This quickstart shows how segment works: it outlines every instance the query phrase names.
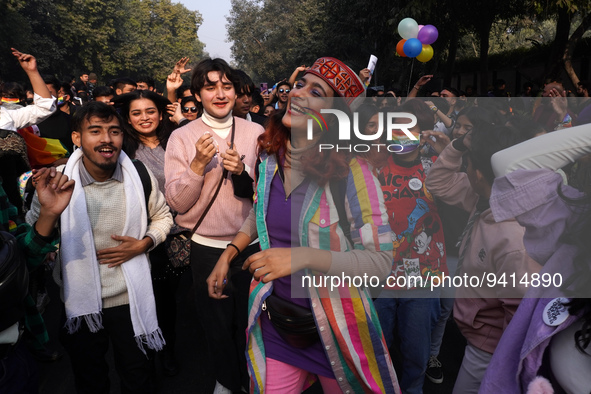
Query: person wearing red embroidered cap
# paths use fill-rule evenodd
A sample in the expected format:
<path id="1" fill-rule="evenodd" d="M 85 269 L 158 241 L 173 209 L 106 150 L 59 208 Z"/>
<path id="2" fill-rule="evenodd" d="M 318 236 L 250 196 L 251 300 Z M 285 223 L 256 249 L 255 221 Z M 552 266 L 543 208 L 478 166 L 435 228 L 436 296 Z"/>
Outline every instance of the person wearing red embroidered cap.
<path id="1" fill-rule="evenodd" d="M 364 85 L 354 72 L 338 59 L 324 57 L 317 60 L 290 91 L 285 109 L 270 116 L 265 133 L 259 139 L 259 160 L 255 202 L 248 218 L 207 279 L 210 297 L 222 299 L 229 263 L 254 239 L 259 238 L 262 251 L 248 257 L 243 267 L 253 273 L 249 299 L 247 359 L 251 382 L 250 393 L 300 393 L 310 381 L 310 375 L 319 379 L 325 392 L 400 393 L 398 382 L 371 298 L 366 288 L 349 283 L 321 286 L 311 285 L 327 279 L 351 276 L 385 278 L 390 270 L 392 258 L 391 233 L 380 187 L 369 163 L 342 151 L 318 149 L 321 143 L 338 144 L 336 117 L 328 117 L 328 122 L 312 122 L 312 132 L 308 139 L 307 124 L 325 109 L 333 108 L 349 113 L 348 104 L 365 94 Z"/>

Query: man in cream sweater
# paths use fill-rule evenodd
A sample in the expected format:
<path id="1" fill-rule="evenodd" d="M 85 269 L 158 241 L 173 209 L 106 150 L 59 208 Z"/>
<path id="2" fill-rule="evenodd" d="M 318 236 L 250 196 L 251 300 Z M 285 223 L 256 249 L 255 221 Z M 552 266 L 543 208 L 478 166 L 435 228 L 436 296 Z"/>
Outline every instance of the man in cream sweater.
<path id="1" fill-rule="evenodd" d="M 136 167 L 122 150 L 123 140 L 122 120 L 113 107 L 100 102 L 92 102 L 79 109 L 73 119 L 72 141 L 80 148 L 75 151 L 62 171 L 76 182 L 71 202 L 61 216 L 61 273 L 66 322 L 60 338 L 70 357 L 78 392 L 109 392 L 108 367 L 105 358 L 110 340 L 113 344 L 117 371 L 121 379 L 121 392 L 155 393 L 153 357 L 151 350 L 160 350 L 164 343 L 157 321 L 147 252 L 164 240 L 172 225 L 172 217 L 154 176 L 146 169 L 152 187 L 148 199 L 144 194 L 149 188 L 145 186 Z M 36 198 L 26 220 L 35 221 L 37 203 Z"/>

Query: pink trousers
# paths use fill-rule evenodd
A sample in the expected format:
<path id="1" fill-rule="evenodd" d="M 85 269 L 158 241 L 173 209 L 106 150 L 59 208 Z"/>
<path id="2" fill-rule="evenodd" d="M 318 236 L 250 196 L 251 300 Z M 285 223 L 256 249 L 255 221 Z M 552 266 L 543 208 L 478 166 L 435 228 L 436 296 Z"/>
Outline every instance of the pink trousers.
<path id="1" fill-rule="evenodd" d="M 266 358 L 266 377 L 265 392 L 269 394 L 301 394 L 308 372 L 302 369 L 293 366 L 270 358 Z M 324 393 L 340 393 L 341 391 L 336 379 L 326 377 L 318 375 L 318 377 L 322 386 Z"/>

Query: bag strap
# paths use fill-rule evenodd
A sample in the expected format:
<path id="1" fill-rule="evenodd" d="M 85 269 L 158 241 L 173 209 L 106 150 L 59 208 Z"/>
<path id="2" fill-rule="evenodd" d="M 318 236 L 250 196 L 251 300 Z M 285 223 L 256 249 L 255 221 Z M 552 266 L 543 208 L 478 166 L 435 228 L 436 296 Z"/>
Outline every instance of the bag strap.
<path id="1" fill-rule="evenodd" d="M 132 161 L 139 175 L 143 188 L 145 201 L 146 205 L 146 209 L 148 209 L 149 199 L 150 195 L 152 191 L 152 186 L 150 177 L 148 172 L 143 162 L 136 159 L 133 159 Z"/>
<path id="2" fill-rule="evenodd" d="M 194 234 L 203 221 L 206 215 L 210 209 L 214 202 L 220 190 L 224 180 L 227 176 L 228 170 L 224 168 L 222 176 L 218 184 L 214 194 L 212 198 L 194 227 L 191 231 L 191 235 Z M 233 146 L 235 133 L 235 120 L 233 119 L 232 127 L 231 132 L 231 146 Z"/>

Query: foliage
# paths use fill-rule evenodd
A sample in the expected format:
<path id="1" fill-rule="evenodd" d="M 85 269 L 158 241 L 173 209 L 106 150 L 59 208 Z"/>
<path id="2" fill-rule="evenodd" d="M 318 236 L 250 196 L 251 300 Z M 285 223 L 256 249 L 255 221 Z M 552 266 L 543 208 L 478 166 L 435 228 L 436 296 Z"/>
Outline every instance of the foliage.
<path id="1" fill-rule="evenodd" d="M 326 17 L 323 5 L 324 1 L 303 0 L 297 3 L 285 1 L 232 0 L 232 7 L 228 21 L 228 35 L 233 42 L 232 50 L 234 59 L 240 68 L 252 75 L 255 80 L 266 81 L 273 83 L 290 76 L 294 68 L 303 64 L 311 64 L 323 48 L 324 42 L 322 35 L 326 21 Z"/>
<path id="2" fill-rule="evenodd" d="M 3 80 L 23 80 L 23 74 L 10 54 L 10 46 L 34 54 L 43 73 L 54 74 L 60 77 L 69 74 L 78 76 L 80 72 L 96 72 L 104 83 L 113 77 L 146 74 L 163 83 L 175 62 L 185 55 L 195 61 L 204 56 L 204 44 L 197 39 L 197 31 L 203 20 L 199 12 L 189 10 L 180 3 L 173 3 L 168 0 L 5 0 L 7 4 L 7 12 L 0 12 L 0 65 Z"/>
<path id="3" fill-rule="evenodd" d="M 308 63 L 318 56 L 336 56 L 357 70 L 364 68 L 371 53 L 379 58 L 372 83 L 405 88 L 409 82 L 417 79 L 419 74 L 436 74 L 449 82 L 457 60 L 475 56 L 481 61 L 474 71 L 480 70 L 482 86 L 487 87 L 488 56 L 521 49 L 550 46 L 556 47 L 556 54 L 549 57 L 552 65 L 566 66 L 569 54 L 567 47 L 569 38 L 576 39 L 586 26 L 582 24 L 591 8 L 590 0 L 474 0 L 468 1 L 446 0 L 410 0 L 406 2 L 394 2 L 387 0 L 324 0 L 313 3 L 307 0 L 296 4 L 279 0 L 232 0 L 232 10 L 228 21 L 229 39 L 235 43 L 232 49 L 237 65 L 260 81 L 273 81 L 288 77 L 297 66 Z M 434 46 L 435 58 L 424 64 L 395 56 L 395 45 L 400 39 L 396 30 L 397 22 L 406 17 L 411 17 L 421 24 L 434 24 L 441 34 Z M 562 11 L 568 18 L 559 18 Z"/>

